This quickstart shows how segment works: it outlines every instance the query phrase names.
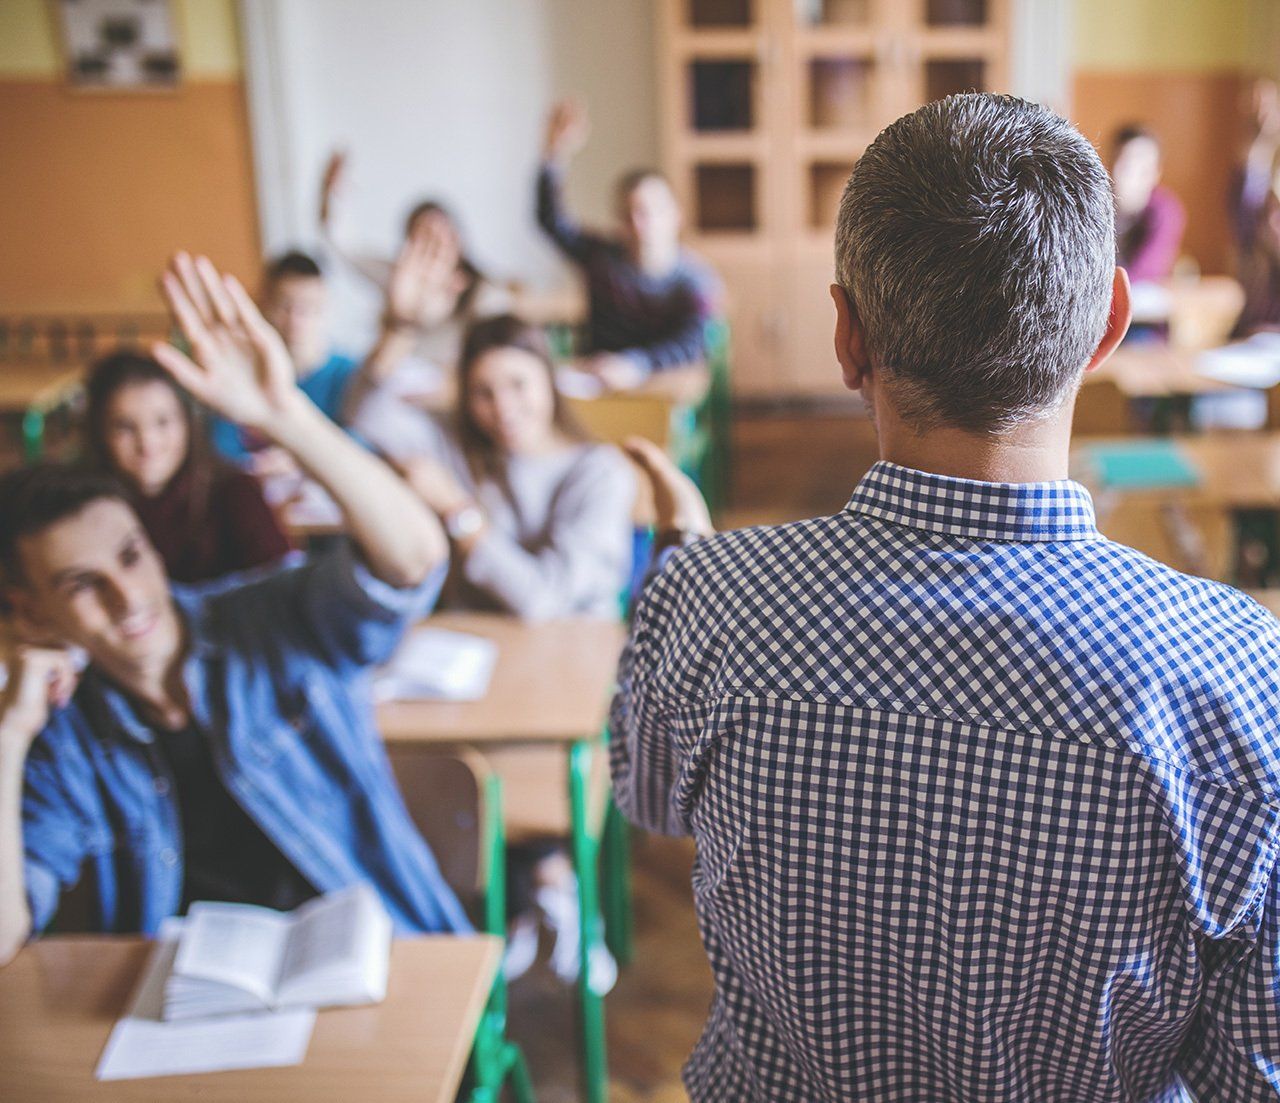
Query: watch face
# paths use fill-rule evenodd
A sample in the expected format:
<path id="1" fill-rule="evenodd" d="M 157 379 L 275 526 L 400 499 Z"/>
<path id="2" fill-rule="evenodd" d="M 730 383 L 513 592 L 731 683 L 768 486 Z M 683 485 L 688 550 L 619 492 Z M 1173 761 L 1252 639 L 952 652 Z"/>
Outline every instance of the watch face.
<path id="1" fill-rule="evenodd" d="M 464 538 L 477 532 L 483 526 L 483 515 L 479 508 L 474 506 L 469 506 L 451 515 L 447 520 L 446 528 L 450 537 L 456 539 Z"/>

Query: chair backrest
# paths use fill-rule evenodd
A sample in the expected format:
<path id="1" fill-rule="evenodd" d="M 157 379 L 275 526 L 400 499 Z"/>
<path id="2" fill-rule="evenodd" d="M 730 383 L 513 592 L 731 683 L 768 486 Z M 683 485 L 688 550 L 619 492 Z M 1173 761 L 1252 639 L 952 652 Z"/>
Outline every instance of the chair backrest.
<path id="1" fill-rule="evenodd" d="M 489 874 L 485 830 L 490 770 L 483 755 L 470 748 L 436 749 L 428 746 L 414 747 L 388 746 L 388 756 L 411 818 L 433 851 L 443 877 L 465 903 L 472 906 L 485 892 Z"/>

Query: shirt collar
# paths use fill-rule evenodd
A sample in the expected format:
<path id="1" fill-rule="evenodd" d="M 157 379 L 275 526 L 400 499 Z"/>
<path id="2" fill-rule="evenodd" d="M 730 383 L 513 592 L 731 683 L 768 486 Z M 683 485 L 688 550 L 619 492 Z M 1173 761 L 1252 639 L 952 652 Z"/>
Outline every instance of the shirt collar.
<path id="1" fill-rule="evenodd" d="M 1084 486 L 1069 480 L 1029 483 L 995 483 L 937 475 L 883 461 L 877 462 L 856 486 L 845 511 L 872 516 L 905 527 L 973 540 L 1030 543 L 1099 539 L 1092 499 Z"/>

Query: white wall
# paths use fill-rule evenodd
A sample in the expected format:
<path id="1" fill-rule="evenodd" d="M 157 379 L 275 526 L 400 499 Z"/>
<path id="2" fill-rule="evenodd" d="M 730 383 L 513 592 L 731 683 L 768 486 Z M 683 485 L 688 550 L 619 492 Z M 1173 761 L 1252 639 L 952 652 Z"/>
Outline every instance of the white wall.
<path id="1" fill-rule="evenodd" d="M 579 93 L 593 112 L 594 136 L 575 164 L 569 196 L 589 222 L 609 219 L 611 183 L 624 168 L 657 161 L 652 6 L 649 0 L 241 0 L 264 245 L 272 253 L 289 245 L 314 246 L 318 178 L 328 152 L 337 145 L 349 150 L 351 166 L 344 224 L 358 241 L 388 254 L 397 243 L 405 212 L 420 197 L 440 197 L 458 213 L 477 263 L 501 277 L 520 277 L 538 287 L 556 286 L 566 274 L 532 222 L 532 186 L 544 114 L 556 96 Z M 356 339 L 372 304 L 342 281 L 341 333 Z"/>

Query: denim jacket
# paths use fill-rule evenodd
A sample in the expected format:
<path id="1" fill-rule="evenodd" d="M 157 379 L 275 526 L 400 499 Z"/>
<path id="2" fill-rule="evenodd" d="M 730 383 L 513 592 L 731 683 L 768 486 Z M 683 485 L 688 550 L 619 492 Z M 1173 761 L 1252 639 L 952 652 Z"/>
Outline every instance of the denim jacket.
<path id="1" fill-rule="evenodd" d="M 368 670 L 389 657 L 408 623 L 431 607 L 443 582 L 443 568 L 418 587 L 401 591 L 374 578 L 345 545 L 300 565 L 173 591 L 186 627 L 187 651 L 183 672 L 195 724 L 208 736 L 222 782 L 266 835 L 318 891 L 328 892 L 363 880 L 376 888 L 399 931 L 469 930 L 463 911 L 406 811 L 372 720 Z M 184 877 L 180 817 L 150 731 L 136 716 L 127 698 L 90 667 L 69 706 L 56 712 L 29 751 L 24 778 L 23 831 L 27 893 L 35 932 L 49 924 L 63 891 L 87 871 L 96 883 L 100 930 L 151 933 L 179 907 Z"/>

